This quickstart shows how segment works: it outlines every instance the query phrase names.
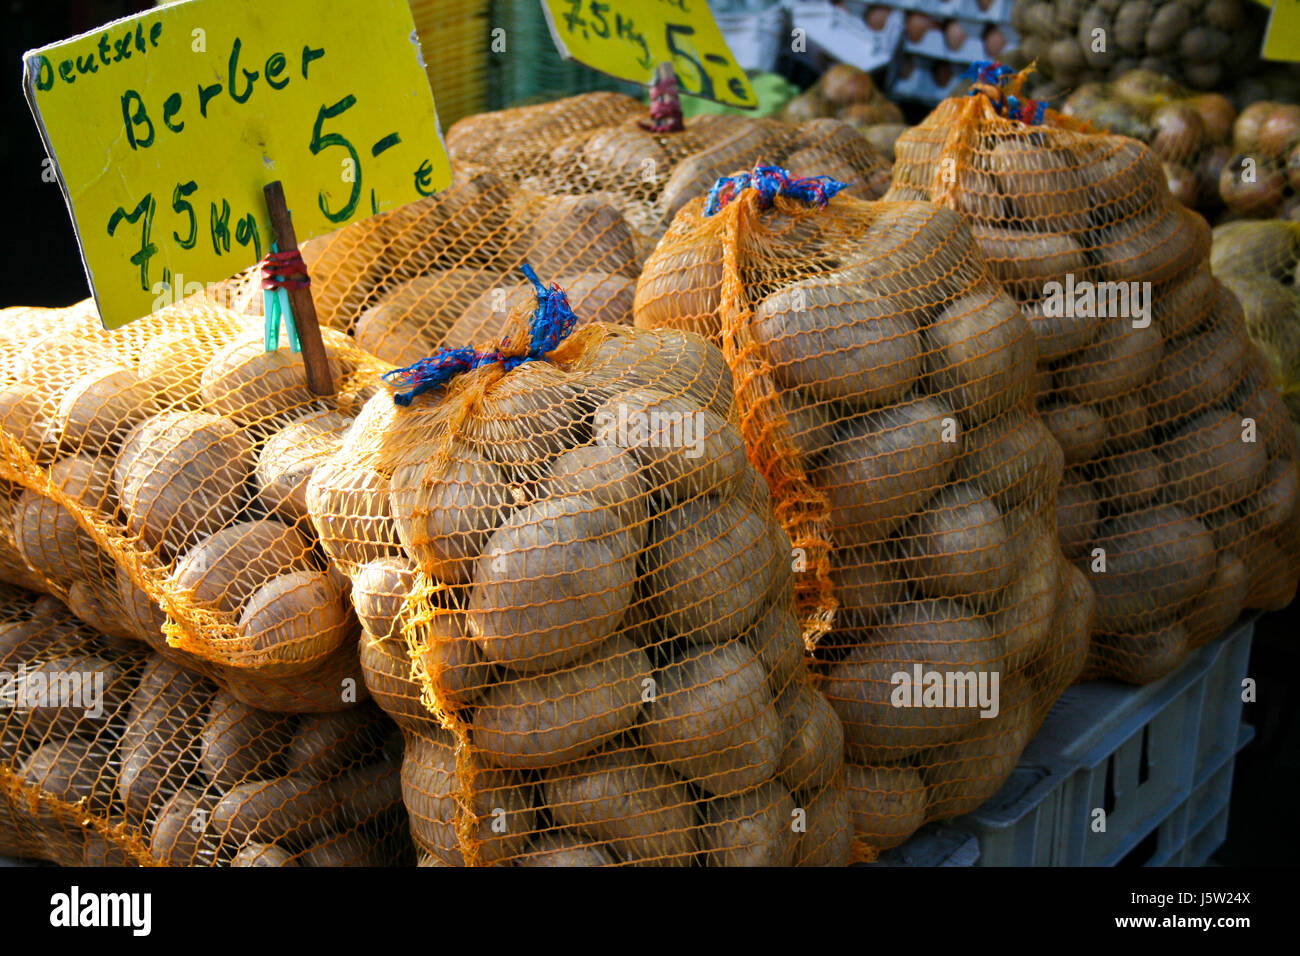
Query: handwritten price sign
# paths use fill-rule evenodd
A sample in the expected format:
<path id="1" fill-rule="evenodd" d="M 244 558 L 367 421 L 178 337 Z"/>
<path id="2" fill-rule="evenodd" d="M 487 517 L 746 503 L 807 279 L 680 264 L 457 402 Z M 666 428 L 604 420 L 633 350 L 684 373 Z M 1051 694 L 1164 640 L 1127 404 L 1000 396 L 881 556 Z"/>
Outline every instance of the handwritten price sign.
<path id="1" fill-rule="evenodd" d="M 1262 53 L 1263 57 L 1271 60 L 1300 61 L 1300 0 L 1274 0 L 1266 32 Z"/>
<path id="2" fill-rule="evenodd" d="M 682 92 L 738 107 L 757 107 L 757 99 L 742 68 L 738 66 L 714 20 L 705 0 L 542 0 L 552 35 L 560 54 L 617 78 L 648 85 L 658 64 L 666 62 L 673 64 Z"/>
<path id="3" fill-rule="evenodd" d="M 116 22 L 101 29 L 24 55 L 25 89 L 69 204 L 90 282 L 105 326 L 115 328 L 189 292 L 188 285 L 222 280 L 259 260 L 270 248 L 272 233 L 262 187 L 281 179 L 300 240 L 427 196 L 450 183 L 451 173 L 406 0 L 191 0 Z"/>

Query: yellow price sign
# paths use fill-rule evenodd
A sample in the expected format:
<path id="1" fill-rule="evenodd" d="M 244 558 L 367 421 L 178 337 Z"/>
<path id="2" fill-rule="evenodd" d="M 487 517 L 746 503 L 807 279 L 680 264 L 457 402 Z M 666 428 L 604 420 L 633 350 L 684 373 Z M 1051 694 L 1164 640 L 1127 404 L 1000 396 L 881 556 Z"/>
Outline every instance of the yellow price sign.
<path id="1" fill-rule="evenodd" d="M 745 73 L 731 53 L 705 0 L 542 0 L 554 42 L 561 55 L 619 79 L 649 85 L 659 63 L 672 63 L 682 91 L 691 95 L 739 107 L 756 108 L 757 98 Z"/>
<path id="2" fill-rule="evenodd" d="M 300 241 L 429 195 L 450 183 L 451 172 L 409 7 L 403 0 L 190 0 L 124 19 L 87 34 L 24 54 L 25 90 L 68 202 L 91 286 L 105 326 L 115 328 L 234 274 L 269 253 L 274 238 L 262 190 L 269 181 L 281 180 Z"/>
<path id="3" fill-rule="evenodd" d="M 1300 61 L 1300 0 L 1274 0 L 1268 23 L 1261 55 L 1264 59 L 1291 61 Z"/>

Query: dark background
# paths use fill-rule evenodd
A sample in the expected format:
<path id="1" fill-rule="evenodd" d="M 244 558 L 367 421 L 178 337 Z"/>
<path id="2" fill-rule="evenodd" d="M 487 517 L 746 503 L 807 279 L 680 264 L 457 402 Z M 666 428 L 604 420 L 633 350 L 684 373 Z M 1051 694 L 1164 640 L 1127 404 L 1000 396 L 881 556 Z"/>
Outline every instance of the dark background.
<path id="1" fill-rule="evenodd" d="M 70 220 L 58 184 L 41 181 L 44 150 L 22 93 L 22 52 L 90 30 L 153 4 L 139 0 L 10 0 L 0 41 L 0 75 L 10 77 L 0 97 L 3 112 L 0 130 L 0 169 L 9 188 L 8 229 L 0 278 L 0 307 L 15 305 L 63 306 L 86 298 L 89 293 Z M 1258 702 L 1247 706 L 1244 718 L 1256 727 L 1257 737 L 1237 759 L 1228 841 L 1214 859 L 1224 865 L 1295 865 L 1300 847 L 1300 817 L 1295 811 L 1300 787 L 1300 617 L 1294 605 L 1280 614 L 1266 615 L 1257 626 L 1249 674 L 1258 681 Z"/>

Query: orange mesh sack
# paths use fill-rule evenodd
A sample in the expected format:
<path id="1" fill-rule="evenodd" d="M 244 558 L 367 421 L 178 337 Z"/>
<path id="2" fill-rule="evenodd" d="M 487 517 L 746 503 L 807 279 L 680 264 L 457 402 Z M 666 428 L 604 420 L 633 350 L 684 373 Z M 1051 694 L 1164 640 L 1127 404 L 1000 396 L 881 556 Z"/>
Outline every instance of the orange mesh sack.
<path id="1" fill-rule="evenodd" d="M 613 94 L 587 94 L 552 104 L 507 111 L 464 119 L 448 132 L 449 148 L 455 161 L 491 171 L 532 190 L 547 194 L 601 197 L 620 210 L 644 242 L 656 242 L 681 206 L 720 177 L 764 158 L 779 159 L 796 171 L 806 168 L 832 172 L 874 197 L 883 193 L 888 186 L 890 164 L 887 158 L 847 121 L 818 117 L 796 125 L 730 114 L 705 114 L 685 120 L 676 131 L 653 131 L 644 110 L 621 110 L 600 124 L 576 123 L 570 114 L 590 98 L 593 116 L 607 116 L 603 108 Z M 541 127 L 536 137 L 508 132 Z M 563 123 L 543 122 L 549 116 L 566 117 Z"/>
<path id="2" fill-rule="evenodd" d="M 60 312 L 4 311 L 7 340 L 0 347 L 0 474 L 8 505 L 1 514 L 0 567 L 14 568 L 9 580 L 57 595 L 86 622 L 112 636 L 143 640 L 159 651 L 173 645 L 196 670 L 218 681 L 251 705 L 271 710 L 316 711 L 347 708 L 363 696 L 356 652 L 357 622 L 345 595 L 346 580 L 330 568 L 306 514 L 305 483 L 316 463 L 333 452 L 383 366 L 336 331 L 325 330 L 325 343 L 337 392 L 325 398 L 308 391 L 301 359 L 282 336 L 277 350 L 265 349 L 263 324 L 194 298 L 107 333 L 89 307 Z"/>
<path id="3" fill-rule="evenodd" d="M 769 497 L 730 418 L 733 394 L 723 356 L 697 336 L 589 323 L 565 339 L 560 294 L 542 287 L 533 316 L 517 309 L 513 331 L 490 347 L 445 350 L 399 375 L 396 392 L 371 398 L 341 450 L 313 476 L 308 492 L 323 544 L 352 578 L 354 604 L 363 622 L 362 665 L 372 696 L 406 732 L 402 789 L 416 843 L 427 865 L 831 865 L 850 860 L 850 809 L 841 777 L 842 735 L 839 719 L 810 683 L 790 602 L 790 545 L 769 514 Z"/>
<path id="4" fill-rule="evenodd" d="M 992 271 L 1028 314 L 1038 338 L 1037 401 L 1044 421 L 1062 447 L 1067 467 L 1060 493 L 1060 536 L 1065 553 L 1086 573 L 1098 596 L 1089 673 L 1144 683 L 1176 667 L 1190 648 L 1219 636 L 1245 607 L 1283 607 L 1294 593 L 1297 573 L 1296 439 L 1265 362 L 1247 337 L 1240 303 L 1209 269 L 1210 231 L 1204 219 L 1172 200 L 1155 156 L 1134 139 L 1073 129 L 1073 121 L 1044 110 L 1040 125 L 1006 117 L 1021 78 L 991 77 L 976 82 L 971 96 L 949 99 L 899 141 L 892 198 L 931 198 L 964 214 Z"/>
<path id="5" fill-rule="evenodd" d="M 1265 220 L 1224 223 L 1214 228 L 1211 256 L 1211 267 L 1215 277 L 1235 295 L 1241 306 L 1246 328 L 1251 338 L 1268 361 L 1273 380 L 1290 411 L 1293 421 L 1300 422 L 1300 282 L 1300 222 Z"/>
<path id="6" fill-rule="evenodd" d="M 599 196 L 542 196 L 509 183 L 494 172 L 458 170 L 451 186 L 433 196 L 303 243 L 302 255 L 311 275 L 313 295 L 321 325 L 352 334 L 357 345 L 386 362 L 405 366 L 431 353 L 445 341 L 461 344 L 500 335 L 511 307 L 531 298 L 518 269 L 526 261 L 545 275 L 563 279 L 583 320 L 630 323 L 634 283 L 641 264 L 634 233 L 618 209 Z M 255 315 L 261 314 L 260 272 L 251 272 L 232 286 L 230 306 Z"/>
<path id="7" fill-rule="evenodd" d="M 1057 546 L 1055 502 L 1062 454 L 1032 406 L 1033 334 L 1018 305 L 991 280 L 961 216 L 925 202 L 860 202 L 823 181 L 794 181 L 778 169 L 728 178 L 684 207 L 647 263 L 637 291 L 636 327 L 689 329 L 719 342 L 732 374 L 741 426 L 750 458 L 762 469 L 799 562 L 795 585 L 814 672 L 843 725 L 856 836 L 861 846 L 879 850 L 902 842 L 924 822 L 968 812 L 998 790 L 1052 702 L 1076 676 L 1083 661 L 1092 593 Z"/>
<path id="8" fill-rule="evenodd" d="M 415 860 L 400 795 L 399 739 L 392 723 L 374 704 L 334 714 L 289 715 L 259 711 L 141 643 L 113 638 L 86 627 L 52 599 L 0 585 L 0 854 L 43 859 L 67 866 L 285 866 L 408 865 Z"/>

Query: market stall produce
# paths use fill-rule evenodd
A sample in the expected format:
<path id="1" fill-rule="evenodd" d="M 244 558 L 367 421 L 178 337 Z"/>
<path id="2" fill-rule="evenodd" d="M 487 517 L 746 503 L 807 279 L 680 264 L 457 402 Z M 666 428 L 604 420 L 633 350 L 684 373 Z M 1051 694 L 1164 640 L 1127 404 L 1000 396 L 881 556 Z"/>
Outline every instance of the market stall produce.
<path id="1" fill-rule="evenodd" d="M 536 302 L 513 310 L 509 331 L 490 347 L 447 349 L 390 376 L 390 387 L 370 399 L 343 445 L 310 479 L 307 500 L 325 549 L 351 578 L 353 603 L 364 624 L 362 663 L 370 693 L 404 730 L 403 796 L 426 865 L 492 864 L 827 865 L 849 862 L 851 829 L 840 720 L 810 682 L 791 605 L 791 546 L 770 516 L 768 490 L 747 462 L 740 434 L 729 421 L 733 397 L 723 356 L 696 335 L 577 323 L 562 293 L 532 277 Z"/>
<path id="2" fill-rule="evenodd" d="M 1030 323 L 988 272 L 968 227 L 956 213 L 924 202 L 862 202 L 825 179 L 799 179 L 776 167 L 763 167 L 719 182 L 684 206 L 647 262 L 637 288 L 636 327 L 698 332 L 719 343 L 730 369 L 744 442 L 771 487 L 774 509 L 804 562 L 795 577 L 801 619 L 820 687 L 843 723 L 856 838 L 869 852 L 899 844 L 924 822 L 967 813 L 998 790 L 1050 705 L 1082 668 L 1091 603 L 1090 586 L 1062 555 L 1055 533 L 1062 453 L 1032 405 L 1035 351 Z M 971 698 L 921 697 L 922 685 L 952 683 L 959 674 Z M 998 700 L 981 711 L 973 696 L 978 685 Z"/>
<path id="3" fill-rule="evenodd" d="M 891 199 L 928 199 L 964 214 L 992 272 L 1023 309 L 1037 337 L 1036 403 L 1065 456 L 1059 529 L 1062 545 L 1098 594 L 1089 673 L 1144 683 L 1175 668 L 1190 648 L 1217 637 L 1244 607 L 1281 608 L 1292 599 L 1300 566 L 1296 496 L 1296 438 L 1262 355 L 1249 343 L 1239 300 L 1210 272 L 1210 229 L 1202 218 L 1172 200 L 1156 155 L 1134 139 L 1078 129 L 1072 120 L 1018 97 L 1021 79 L 995 64 L 985 64 L 970 96 L 950 99 L 900 140 Z"/>
<path id="4" fill-rule="evenodd" d="M 394 866 L 414 863 L 414 853 L 401 800 L 396 728 L 374 704 L 344 712 L 294 715 L 259 711 L 175 662 L 174 655 L 92 630 L 52 599 L 0 585 L 0 669 L 6 677 L 6 707 L 0 710 L 0 854 L 47 860 L 65 866 Z"/>

